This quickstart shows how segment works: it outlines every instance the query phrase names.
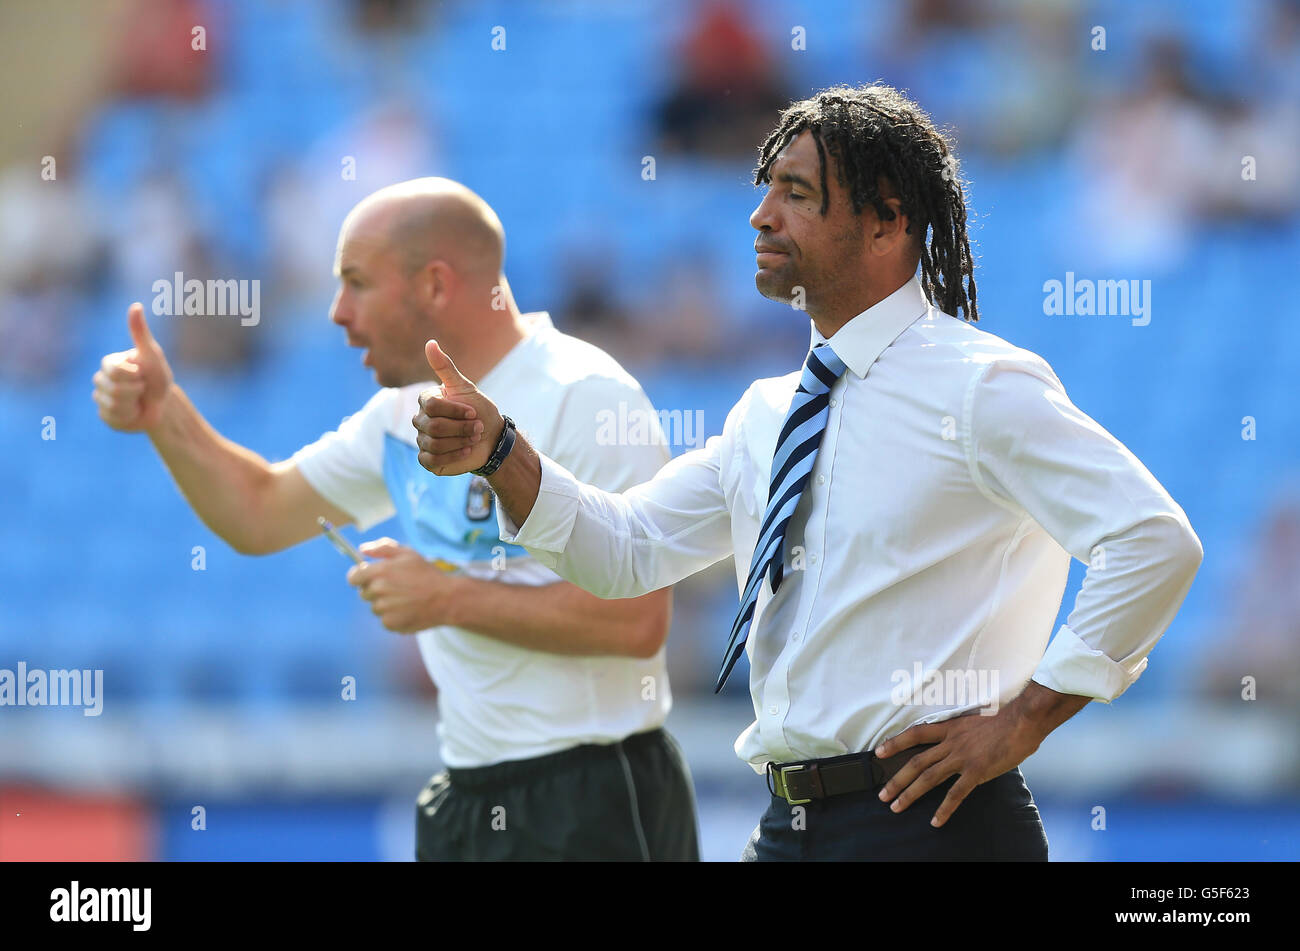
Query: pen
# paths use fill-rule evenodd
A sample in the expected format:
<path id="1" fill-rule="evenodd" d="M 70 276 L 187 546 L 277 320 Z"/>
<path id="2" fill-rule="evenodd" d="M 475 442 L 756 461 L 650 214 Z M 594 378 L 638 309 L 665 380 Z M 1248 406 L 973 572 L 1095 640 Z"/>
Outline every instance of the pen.
<path id="1" fill-rule="evenodd" d="M 318 517 L 317 521 L 326 537 L 340 553 L 349 558 L 358 565 L 366 564 L 364 560 L 357 550 L 345 539 L 329 521 L 322 517 Z"/>

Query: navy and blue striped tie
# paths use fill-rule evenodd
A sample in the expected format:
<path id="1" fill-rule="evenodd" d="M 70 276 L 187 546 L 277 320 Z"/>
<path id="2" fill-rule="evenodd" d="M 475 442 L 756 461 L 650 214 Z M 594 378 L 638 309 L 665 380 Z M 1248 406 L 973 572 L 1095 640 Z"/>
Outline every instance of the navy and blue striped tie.
<path id="1" fill-rule="evenodd" d="M 768 500 L 753 555 L 745 588 L 715 689 L 715 693 L 721 690 L 745 646 L 764 575 L 769 576 L 774 594 L 782 581 L 784 541 L 787 527 L 811 474 L 829 415 L 829 390 L 845 370 L 845 365 L 827 344 L 812 348 L 806 359 L 802 376 L 778 439 L 772 463 Z"/>

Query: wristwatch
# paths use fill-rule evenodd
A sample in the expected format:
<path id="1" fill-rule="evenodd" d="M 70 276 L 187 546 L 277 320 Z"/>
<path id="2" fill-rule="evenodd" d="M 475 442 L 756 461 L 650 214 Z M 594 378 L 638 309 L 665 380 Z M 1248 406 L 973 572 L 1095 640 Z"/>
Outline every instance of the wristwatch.
<path id="1" fill-rule="evenodd" d="M 516 438 L 516 425 L 510 417 L 503 416 L 503 430 L 487 462 L 481 467 L 470 472 L 475 475 L 485 477 L 492 475 L 500 466 L 513 448 Z"/>

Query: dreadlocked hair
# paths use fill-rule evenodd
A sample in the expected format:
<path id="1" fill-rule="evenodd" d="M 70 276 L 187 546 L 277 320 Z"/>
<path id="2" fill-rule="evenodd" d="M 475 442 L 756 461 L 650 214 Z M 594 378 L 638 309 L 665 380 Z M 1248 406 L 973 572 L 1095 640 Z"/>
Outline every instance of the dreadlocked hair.
<path id="1" fill-rule="evenodd" d="M 809 131 L 816 142 L 820 163 L 823 217 L 828 211 L 827 152 L 836 159 L 840 184 L 847 188 L 856 215 L 869 203 L 882 220 L 894 220 L 894 212 L 883 202 L 878 179 L 883 176 L 893 188 L 908 219 L 908 235 L 919 235 L 922 286 L 929 300 L 946 314 L 963 315 L 967 321 L 978 321 L 974 265 L 968 238 L 965 194 L 953 145 L 920 107 L 897 90 L 881 83 L 856 87 L 840 86 L 826 89 L 783 110 L 777 127 L 761 145 L 754 184 L 770 184 L 770 168 L 781 151 L 802 132 Z"/>

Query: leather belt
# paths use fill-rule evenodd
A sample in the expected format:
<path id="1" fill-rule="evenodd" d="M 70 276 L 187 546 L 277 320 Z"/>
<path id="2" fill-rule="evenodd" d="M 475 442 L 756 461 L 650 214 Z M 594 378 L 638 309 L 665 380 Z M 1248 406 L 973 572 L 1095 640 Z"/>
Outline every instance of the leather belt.
<path id="1" fill-rule="evenodd" d="M 841 756 L 781 764 L 767 763 L 768 788 L 774 796 L 785 798 L 792 806 L 819 799 L 867 790 L 877 791 L 891 780 L 912 757 L 937 744 L 925 744 L 912 747 L 883 760 L 878 758 L 871 752 L 849 754 Z"/>

